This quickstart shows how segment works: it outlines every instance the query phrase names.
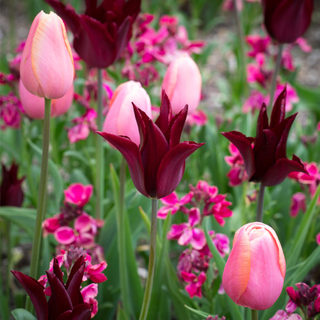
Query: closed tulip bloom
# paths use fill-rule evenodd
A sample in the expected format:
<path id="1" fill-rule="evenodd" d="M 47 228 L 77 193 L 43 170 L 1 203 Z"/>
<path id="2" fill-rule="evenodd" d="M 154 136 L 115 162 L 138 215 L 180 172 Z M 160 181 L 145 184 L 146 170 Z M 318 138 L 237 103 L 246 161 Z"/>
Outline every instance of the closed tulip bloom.
<path id="1" fill-rule="evenodd" d="M 68 41 L 64 24 L 60 17 L 53 13 L 45 14 L 42 10 L 35 18 L 30 29 L 24 50 L 22 56 L 20 66 L 20 72 L 22 81 L 26 89 L 33 94 L 42 97 L 49 99 L 55 99 L 63 97 L 68 91 L 72 85 L 74 76 L 74 68 L 72 52 Z"/>
<path id="2" fill-rule="evenodd" d="M 44 98 L 39 97 L 29 92 L 25 87 L 23 83 L 20 78 L 19 85 L 19 92 L 20 100 L 24 109 L 26 114 L 31 118 L 36 119 L 44 119 L 45 106 L 44 105 Z M 72 105 L 74 89 L 72 84 L 70 88 L 64 96 L 58 99 L 52 99 L 51 104 L 51 117 L 56 117 L 61 115 L 67 112 Z"/>
<path id="3" fill-rule="evenodd" d="M 275 231 L 269 226 L 259 222 L 255 222 L 244 225 L 236 232 L 233 242 L 233 247 L 225 267 L 222 280 L 223 288 L 227 294 L 236 304 L 257 310 L 264 310 L 269 308 L 273 305 L 280 295 L 283 286 L 286 270 L 286 263 L 282 248 Z"/>
<path id="4" fill-rule="evenodd" d="M 132 104 L 133 103 L 138 106 L 141 110 L 145 112 L 147 116 L 151 118 L 151 102 L 148 94 L 139 82 L 129 81 L 120 85 L 115 91 L 112 98 L 107 116 L 103 125 L 103 131 L 111 134 L 125 136 L 129 137 L 135 144 L 140 145 L 140 136 L 138 126 L 136 121 Z"/>
<path id="5" fill-rule="evenodd" d="M 296 42 L 297 38 L 301 37 L 308 27 L 310 23 L 313 9 L 313 0 L 262 0 L 262 4 L 264 12 L 264 24 L 270 36 L 281 43 L 291 43 Z"/>
<path id="6" fill-rule="evenodd" d="M 172 61 L 167 70 L 162 83 L 162 88 L 166 93 L 169 97 L 172 108 L 172 114 L 175 115 L 179 113 L 183 108 L 186 103 L 188 104 L 188 113 L 191 114 L 195 111 L 199 104 L 201 95 L 201 90 L 202 80 L 201 75 L 199 69 L 197 65 L 188 54 L 186 54 L 179 57 Z"/>

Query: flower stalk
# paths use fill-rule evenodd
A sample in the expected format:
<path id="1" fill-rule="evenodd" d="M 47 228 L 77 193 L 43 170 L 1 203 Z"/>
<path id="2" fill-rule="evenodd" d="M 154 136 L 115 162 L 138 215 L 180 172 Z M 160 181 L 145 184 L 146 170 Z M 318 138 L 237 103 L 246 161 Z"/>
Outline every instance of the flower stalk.
<path id="1" fill-rule="evenodd" d="M 252 320 L 258 320 L 258 311 L 253 309 L 251 310 L 252 312 Z"/>
<path id="2" fill-rule="evenodd" d="M 155 268 L 156 250 L 157 215 L 158 207 L 158 199 L 153 198 L 152 201 L 151 224 L 151 235 L 149 260 L 148 273 L 147 281 L 145 291 L 142 307 L 140 315 L 139 320 L 144 320 L 147 318 L 149 306 L 152 290 L 154 275 Z"/>
<path id="3" fill-rule="evenodd" d="M 263 220 L 263 204 L 264 200 L 265 186 L 261 183 L 258 197 L 257 210 L 257 216 L 256 221 L 258 222 L 262 222 Z"/>
<path id="4" fill-rule="evenodd" d="M 40 251 L 42 235 L 42 223 L 44 219 L 45 215 L 46 207 L 47 185 L 48 168 L 49 152 L 50 128 L 51 101 L 52 100 L 46 98 L 45 99 L 45 107 L 44 130 L 43 135 L 42 158 L 41 169 L 39 189 L 37 207 L 37 212 L 35 228 L 33 241 L 31 261 L 30 270 L 30 277 L 37 279 L 38 269 L 40 257 Z M 27 299 L 26 306 L 26 310 L 30 312 L 32 311 L 32 304 L 30 299 Z"/>
<path id="5" fill-rule="evenodd" d="M 104 177 L 103 154 L 103 142 L 100 137 L 96 136 L 96 144 L 97 148 L 96 155 L 96 163 L 97 167 L 96 172 L 96 188 L 97 192 L 96 211 L 96 219 L 101 219 L 103 212 L 103 203 Z M 102 69 L 98 69 L 98 98 L 97 111 L 98 115 L 97 118 L 97 122 L 98 130 L 101 131 L 103 123 L 103 115 L 102 92 L 103 89 L 102 84 Z"/>

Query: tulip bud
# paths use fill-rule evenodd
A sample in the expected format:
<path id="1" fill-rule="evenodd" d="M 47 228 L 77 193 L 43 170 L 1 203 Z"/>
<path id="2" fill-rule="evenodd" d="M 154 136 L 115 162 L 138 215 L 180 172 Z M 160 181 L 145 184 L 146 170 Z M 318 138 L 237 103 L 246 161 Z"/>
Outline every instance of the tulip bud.
<path id="1" fill-rule="evenodd" d="M 167 70 L 163 80 L 162 86 L 162 90 L 164 90 L 168 96 L 171 104 L 172 110 L 172 114 L 175 115 L 181 111 L 187 103 L 188 107 L 188 113 L 191 114 L 195 111 L 199 104 L 201 95 L 201 90 L 202 80 L 200 72 L 198 67 L 196 64 L 188 54 L 186 54 L 179 57 L 172 61 Z"/>
<path id="2" fill-rule="evenodd" d="M 29 92 L 25 87 L 20 78 L 19 85 L 19 92 L 20 100 L 24 109 L 26 114 L 31 118 L 36 119 L 44 119 L 45 106 L 44 105 L 44 98 L 39 97 Z M 70 88 L 64 96 L 58 99 L 53 99 L 51 103 L 51 117 L 56 117 L 66 113 L 71 106 L 73 99 L 74 88 L 72 84 Z"/>
<path id="3" fill-rule="evenodd" d="M 255 222 L 244 225 L 236 232 L 233 242 L 233 248 L 226 264 L 223 275 L 222 282 L 225 291 L 228 295 L 236 304 L 257 310 L 264 310 L 269 308 L 273 305 L 280 295 L 284 281 L 286 269 L 286 264 L 281 245 L 275 232 L 271 227 L 259 222 Z"/>
<path id="4" fill-rule="evenodd" d="M 150 98 L 145 90 L 139 82 L 129 81 L 120 85 L 115 91 L 111 100 L 108 113 L 103 126 L 103 131 L 112 134 L 126 136 L 130 138 L 133 142 L 139 146 L 140 142 L 140 137 L 137 123 L 135 117 L 132 102 L 136 105 L 151 118 L 151 103 Z"/>
<path id="5" fill-rule="evenodd" d="M 264 12 L 264 24 L 270 36 L 281 43 L 293 43 L 304 33 L 310 24 L 313 8 L 313 0 L 262 0 L 262 4 Z"/>
<path id="6" fill-rule="evenodd" d="M 73 82 L 74 74 L 74 67 L 71 49 L 68 41 L 64 24 L 60 17 L 53 13 L 45 14 L 42 10 L 35 18 L 30 29 L 24 50 L 21 58 L 20 71 L 22 81 L 26 89 L 36 96 L 52 99 L 62 98 L 70 88 Z"/>

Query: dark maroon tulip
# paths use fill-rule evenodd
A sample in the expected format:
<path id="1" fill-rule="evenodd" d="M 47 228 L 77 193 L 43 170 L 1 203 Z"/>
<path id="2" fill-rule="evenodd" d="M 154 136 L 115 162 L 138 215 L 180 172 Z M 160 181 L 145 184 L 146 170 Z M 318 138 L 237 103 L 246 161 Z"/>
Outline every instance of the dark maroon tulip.
<path id="1" fill-rule="evenodd" d="M 297 113 L 285 119 L 286 86 L 277 99 L 273 107 L 270 124 L 269 126 L 266 105 L 263 103 L 258 117 L 256 138 L 247 137 L 241 133 L 236 131 L 221 133 L 238 148 L 244 160 L 246 171 L 249 177 L 249 181 L 256 182 L 260 182 L 266 186 L 274 186 L 281 183 L 290 172 L 302 172 L 307 173 L 302 162 L 298 157 L 294 155 L 292 160 L 287 159 L 286 154 L 286 145 L 289 132 Z M 253 150 L 251 145 L 254 142 Z"/>
<path id="2" fill-rule="evenodd" d="M 129 40 L 132 34 L 132 24 L 140 11 L 141 0 L 103 0 L 101 4 L 97 7 L 97 0 L 86 0 L 86 9 L 84 14 L 78 15 L 70 4 L 65 5 L 58 0 L 43 0 L 50 5 L 65 22 L 71 30 L 74 36 L 73 46 L 75 50 L 79 55 L 89 66 L 99 68 L 105 68 L 109 66 L 118 59 L 126 47 Z"/>
<path id="3" fill-rule="evenodd" d="M 17 178 L 18 169 L 18 165 L 13 162 L 10 169 L 8 171 L 4 165 L 2 165 L 2 182 L 0 188 L 0 206 L 10 206 L 21 207 L 24 197 L 23 191 L 22 190 L 21 185 L 24 179 L 24 177 L 20 179 Z"/>
<path id="4" fill-rule="evenodd" d="M 63 281 L 63 275 L 59 267 L 58 260 L 54 258 L 53 272 L 47 271 L 48 282 L 49 282 L 52 294 L 48 301 L 48 303 L 44 293 L 44 287 L 36 280 L 18 271 L 11 271 L 27 292 L 34 306 L 38 320 L 87 320 L 91 319 L 91 305 L 87 303 L 84 303 L 80 290 L 83 275 L 85 266 L 84 258 L 80 257 L 74 264 L 69 276 L 66 285 Z"/>
<path id="5" fill-rule="evenodd" d="M 310 24 L 313 8 L 313 0 L 262 0 L 262 4 L 264 13 L 264 24 L 270 36 L 281 43 L 293 43 L 304 33 Z"/>
<path id="6" fill-rule="evenodd" d="M 138 190 L 147 197 L 154 198 L 162 198 L 173 192 L 180 182 L 184 172 L 186 158 L 204 144 L 187 141 L 180 143 L 180 138 L 186 119 L 188 112 L 187 104 L 177 115 L 172 118 L 172 112 L 170 102 L 166 94 L 163 91 L 159 117 L 155 123 L 141 110 L 133 104 L 136 119 L 140 133 L 140 148 L 130 138 L 123 136 L 119 136 L 103 132 L 97 132 L 111 144 L 120 151 L 127 161 L 132 180 Z"/>

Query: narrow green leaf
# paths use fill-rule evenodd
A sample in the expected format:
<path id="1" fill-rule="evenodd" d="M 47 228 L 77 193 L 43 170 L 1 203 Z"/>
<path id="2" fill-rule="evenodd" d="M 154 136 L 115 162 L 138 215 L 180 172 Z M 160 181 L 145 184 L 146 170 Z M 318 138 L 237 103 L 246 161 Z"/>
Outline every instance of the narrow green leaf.
<path id="1" fill-rule="evenodd" d="M 221 256 L 216 247 L 213 243 L 211 238 L 208 232 L 206 223 L 205 225 L 204 223 L 204 230 L 208 246 L 213 256 L 214 260 L 215 261 L 219 272 L 219 276 L 222 282 L 222 277 L 225 266 L 225 262 L 223 258 Z M 243 317 L 238 306 L 226 295 L 226 297 L 230 310 L 233 319 L 236 320 L 243 320 Z"/>
<path id="2" fill-rule="evenodd" d="M 19 308 L 12 311 L 12 316 L 13 314 L 14 319 L 19 320 L 37 320 L 36 317 L 31 314 L 31 313 L 24 309 Z"/>
<path id="3" fill-rule="evenodd" d="M 205 312 L 194 309 L 186 305 L 185 306 L 186 308 L 195 314 L 196 314 L 202 317 L 206 318 L 211 314 L 205 313 Z"/>
<path id="4" fill-rule="evenodd" d="M 117 310 L 117 315 L 116 320 L 129 320 L 123 309 L 122 310 L 121 306 L 119 302 Z"/>
<path id="5" fill-rule="evenodd" d="M 298 230 L 296 234 L 295 233 L 294 241 L 287 255 L 287 266 L 290 267 L 294 266 L 297 262 L 300 256 L 301 251 L 304 244 L 309 231 L 310 226 L 314 217 L 317 208 L 316 207 L 317 199 L 319 198 L 320 192 L 320 186 L 318 186 L 317 190 L 309 206 L 307 211 L 304 215 L 302 220 L 298 228 Z"/>
<path id="6" fill-rule="evenodd" d="M 0 217 L 12 222 L 24 230 L 32 237 L 33 237 L 34 233 L 34 229 L 36 217 L 36 209 L 20 208 L 16 207 L 12 207 L 6 206 L 8 207 L 1 207 L 0 213 Z"/>
<path id="7" fill-rule="evenodd" d="M 4 141 L 4 139 L 0 139 L 0 147 L 1 147 L 6 151 L 7 151 L 8 154 L 11 155 L 12 158 L 19 162 L 20 162 L 20 154 Z"/>

